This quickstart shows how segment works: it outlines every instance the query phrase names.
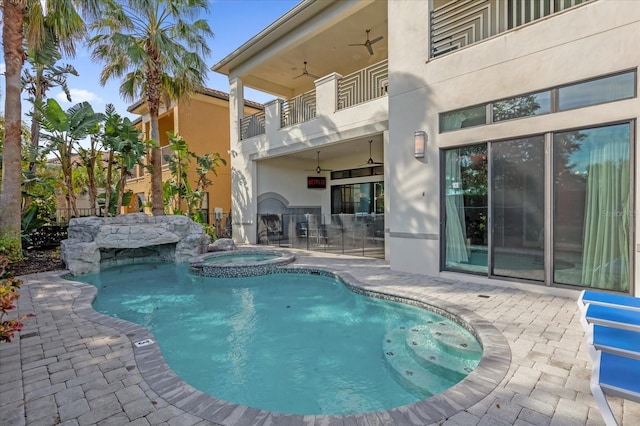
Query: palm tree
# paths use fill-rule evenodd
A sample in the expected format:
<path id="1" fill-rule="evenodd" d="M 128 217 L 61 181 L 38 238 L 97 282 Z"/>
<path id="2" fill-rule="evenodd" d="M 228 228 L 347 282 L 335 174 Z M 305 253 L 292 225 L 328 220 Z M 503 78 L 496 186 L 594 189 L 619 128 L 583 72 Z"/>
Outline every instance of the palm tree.
<path id="1" fill-rule="evenodd" d="M 171 99 L 179 99 L 192 93 L 203 86 L 207 70 L 203 57 L 209 54 L 206 38 L 213 35 L 207 21 L 198 18 L 199 14 L 208 10 L 208 0 L 125 0 L 118 2 L 111 0 L 106 8 L 90 27 L 97 35 L 91 38 L 89 44 L 93 48 L 92 57 L 106 63 L 100 77 L 101 85 L 113 78 L 121 78 L 120 94 L 126 100 L 132 102 L 141 98 L 146 101 L 150 116 L 151 130 L 150 138 L 156 143 L 151 156 L 152 180 L 152 212 L 155 216 L 164 214 L 162 188 L 160 139 L 158 118 L 161 101 L 167 106 Z"/>
<path id="2" fill-rule="evenodd" d="M 72 172 L 72 157 L 77 143 L 99 128 L 97 125 L 104 120 L 104 114 L 96 113 L 88 102 L 79 103 L 64 111 L 55 99 L 49 99 L 43 104 L 38 104 L 40 126 L 43 130 L 42 137 L 49 141 L 48 150 L 54 154 L 60 162 L 64 181 L 67 204 L 67 212 L 72 213 L 75 217 L 79 216 L 76 204 L 76 199 L 74 191 Z"/>
<path id="3" fill-rule="evenodd" d="M 131 170 L 137 165 L 142 166 L 142 158 L 146 155 L 148 147 L 147 142 L 140 139 L 141 133 L 129 118 L 124 118 L 117 114 L 113 105 L 109 103 L 105 110 L 105 118 L 103 144 L 109 151 L 104 212 L 105 217 L 109 215 L 111 210 L 110 204 L 111 200 L 112 176 L 113 168 L 114 164 L 120 172 L 120 176 L 117 185 L 117 204 L 115 212 L 118 213 L 123 204 L 124 191 L 126 180 Z"/>
<path id="4" fill-rule="evenodd" d="M 78 76 L 77 72 L 73 66 L 68 64 L 63 66 L 55 65 L 61 58 L 61 54 L 58 48 L 58 43 L 53 33 L 49 28 L 45 28 L 45 40 L 41 47 L 30 52 L 28 60 L 31 67 L 24 70 L 22 78 L 22 87 L 30 96 L 29 101 L 35 105 L 42 102 L 46 97 L 47 92 L 51 89 L 59 86 L 65 94 L 68 101 L 71 102 L 71 94 L 66 82 L 68 74 Z M 26 178 L 30 181 L 36 178 L 36 159 L 40 148 L 38 110 L 34 106 L 31 117 L 31 156 Z M 29 208 L 32 199 L 26 194 L 23 201 L 23 211 Z M 23 183 L 29 192 L 30 183 Z"/>
<path id="5" fill-rule="evenodd" d="M 43 45 L 45 38 L 44 28 L 49 28 L 55 34 L 62 52 L 72 57 L 75 52 L 75 43 L 84 33 L 84 24 L 74 6 L 74 0 L 51 0 L 43 4 L 38 0 L 5 0 L 0 2 L 3 23 L 2 34 L 2 43 L 4 52 L 5 72 L 5 137 L 3 151 L 3 178 L 0 190 L 0 236 L 8 235 L 16 238 L 19 245 L 21 197 L 21 121 L 22 117 L 21 96 L 21 74 L 26 55 L 24 45 L 29 50 L 37 49 Z M 98 0 L 79 0 L 87 12 L 95 11 Z"/>

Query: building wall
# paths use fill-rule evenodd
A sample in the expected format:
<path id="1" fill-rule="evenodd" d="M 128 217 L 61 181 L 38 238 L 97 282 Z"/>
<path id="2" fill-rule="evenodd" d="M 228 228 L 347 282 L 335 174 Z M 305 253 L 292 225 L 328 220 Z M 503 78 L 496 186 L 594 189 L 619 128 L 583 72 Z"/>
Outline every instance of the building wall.
<path id="1" fill-rule="evenodd" d="M 189 150 L 199 155 L 210 153 L 217 153 L 228 162 L 216 169 L 217 176 L 210 172 L 208 176 L 213 182 L 207 189 L 209 196 L 209 215 L 213 212 L 215 207 L 220 207 L 225 214 L 231 211 L 231 192 L 230 141 L 229 105 L 228 101 L 200 94 L 196 94 L 189 100 L 182 101 L 159 120 L 161 141 L 161 147 L 169 144 L 167 132 L 171 131 L 182 136 L 187 143 Z M 134 194 L 143 193 L 148 202 L 151 188 L 151 175 L 145 172 L 143 177 L 131 179 L 127 182 L 127 186 Z M 189 165 L 189 182 L 195 187 L 197 179 L 195 162 Z M 162 173 L 163 181 L 170 179 L 171 175 L 168 166 L 164 166 Z M 126 208 L 127 212 L 135 211 L 135 202 Z M 149 123 L 142 121 L 141 126 L 148 131 Z M 252 113 L 256 111 L 247 107 L 247 113 Z"/>
<path id="2" fill-rule="evenodd" d="M 209 194 L 209 210 L 213 211 L 214 207 L 222 208 L 224 213 L 228 213 L 231 208 L 231 177 L 229 147 L 229 115 L 228 102 L 214 103 L 205 102 L 198 99 L 194 99 L 189 102 L 183 102 L 177 107 L 178 123 L 177 132 L 185 139 L 191 151 L 199 155 L 218 153 L 228 163 L 217 168 L 217 177 L 210 172 L 209 177 L 214 183 L 206 190 Z M 195 164 L 191 164 L 189 172 L 190 183 L 195 184 L 197 177 L 195 170 Z"/>
<path id="3" fill-rule="evenodd" d="M 640 103 L 638 97 L 616 102 L 438 134 L 438 114 L 444 112 L 624 70 L 635 69 L 640 65 L 640 1 L 595 1 L 543 19 L 434 59 L 429 59 L 429 3 L 409 1 L 388 2 L 389 38 L 389 147 L 385 162 L 391 165 L 387 182 L 388 203 L 394 206 L 388 221 L 391 268 L 432 275 L 439 275 L 440 227 L 440 182 L 439 156 L 442 148 L 594 125 L 638 118 Z M 425 130 L 428 136 L 425 159 L 413 159 L 412 133 L 416 130 Z M 640 292 L 640 283 L 636 272 L 635 293 Z M 639 267 L 640 257 L 636 251 L 635 270 Z M 638 121 L 635 121 L 635 140 L 637 146 Z M 639 198 L 636 193 L 635 202 L 637 211 Z"/>

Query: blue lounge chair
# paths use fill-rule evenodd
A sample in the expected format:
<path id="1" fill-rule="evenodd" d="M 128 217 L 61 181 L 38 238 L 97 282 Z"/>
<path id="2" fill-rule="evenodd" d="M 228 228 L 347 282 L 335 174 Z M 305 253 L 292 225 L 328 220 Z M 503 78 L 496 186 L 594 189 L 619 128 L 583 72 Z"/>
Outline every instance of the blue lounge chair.
<path id="1" fill-rule="evenodd" d="M 640 360 L 640 332 L 633 331 L 625 329 L 609 327 L 592 323 L 587 331 L 587 340 L 589 344 L 593 346 L 593 351 L 590 350 L 593 358 L 595 351 L 602 351 L 626 357 Z"/>
<path id="2" fill-rule="evenodd" d="M 640 332 L 640 312 L 631 310 L 615 308 L 607 306 L 591 304 L 587 304 L 585 312 L 581 319 L 583 325 L 587 330 L 589 324 L 594 324 Z"/>
<path id="3" fill-rule="evenodd" d="M 589 290 L 583 290 L 580 294 L 577 303 L 581 312 L 584 313 L 587 304 L 599 305 L 611 307 L 616 307 L 640 312 L 640 298 L 626 295 Z"/>
<path id="4" fill-rule="evenodd" d="M 615 426 L 618 424 L 606 399 L 606 395 L 616 396 L 637 402 L 640 402 L 640 360 L 622 356 L 603 351 L 596 351 L 593 366 L 593 372 L 590 387 L 596 403 L 607 426 Z"/>

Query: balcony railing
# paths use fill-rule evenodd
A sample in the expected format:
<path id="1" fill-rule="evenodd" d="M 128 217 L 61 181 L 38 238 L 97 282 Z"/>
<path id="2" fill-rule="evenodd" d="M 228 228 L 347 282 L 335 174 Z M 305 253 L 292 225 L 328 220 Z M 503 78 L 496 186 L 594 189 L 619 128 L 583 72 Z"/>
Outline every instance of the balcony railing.
<path id="1" fill-rule="evenodd" d="M 243 140 L 258 135 L 265 134 L 265 114 L 264 110 L 259 112 L 242 118 L 241 122 L 240 135 L 240 139 Z"/>
<path id="2" fill-rule="evenodd" d="M 500 33 L 586 2 L 596 0 L 540 0 L 536 1 L 528 0 L 451 0 L 435 8 L 431 14 L 431 33 L 432 57 L 443 55 Z"/>
<path id="3" fill-rule="evenodd" d="M 274 101 L 267 104 L 264 111 L 240 118 L 237 137 L 241 141 L 265 134 L 269 138 L 277 132 L 282 130 L 286 132 L 291 131 L 290 127 L 308 122 L 318 117 L 331 117 L 339 120 L 353 118 L 349 113 L 340 113 L 341 110 L 384 97 L 387 93 L 388 79 L 388 63 L 386 59 L 344 77 L 337 73 L 331 73 L 316 81 L 316 88 L 290 99 Z M 370 107 L 362 105 L 366 114 L 371 112 Z"/>
<path id="4" fill-rule="evenodd" d="M 282 128 L 308 121 L 316 117 L 316 94 L 314 89 L 291 99 L 282 101 L 281 106 L 281 128 Z"/>
<path id="5" fill-rule="evenodd" d="M 387 94 L 388 76 L 388 62 L 386 59 L 382 61 L 344 77 L 338 82 L 338 96 L 337 109 L 343 109 L 383 96 Z"/>

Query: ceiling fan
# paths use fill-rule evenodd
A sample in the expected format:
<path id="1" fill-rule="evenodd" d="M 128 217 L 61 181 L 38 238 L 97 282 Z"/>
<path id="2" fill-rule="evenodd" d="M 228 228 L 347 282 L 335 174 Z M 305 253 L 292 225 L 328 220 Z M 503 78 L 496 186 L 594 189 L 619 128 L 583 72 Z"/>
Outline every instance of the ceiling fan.
<path id="1" fill-rule="evenodd" d="M 369 39 L 369 34 L 371 30 L 370 29 L 366 29 L 366 40 L 364 43 L 356 44 L 349 44 L 349 46 L 365 46 L 367 49 L 370 55 L 374 55 L 373 48 L 372 50 L 372 45 L 382 40 L 384 36 L 380 36 L 372 40 Z"/>
<path id="2" fill-rule="evenodd" d="M 374 161 L 372 158 L 372 140 L 370 140 L 368 141 L 369 145 L 369 157 L 365 165 L 382 165 L 385 163 Z"/>
<path id="3" fill-rule="evenodd" d="M 309 73 L 307 69 L 307 61 L 304 61 L 303 70 L 301 74 L 293 78 L 296 79 L 305 76 L 312 77 L 310 78 L 318 79 L 319 77 L 319 76 Z"/>
<path id="4" fill-rule="evenodd" d="M 324 171 L 333 171 L 330 169 L 324 169 L 320 167 L 320 158 L 319 160 L 320 151 L 317 151 L 317 167 L 314 169 L 306 169 L 306 171 L 314 171 L 318 174 L 319 174 Z"/>

